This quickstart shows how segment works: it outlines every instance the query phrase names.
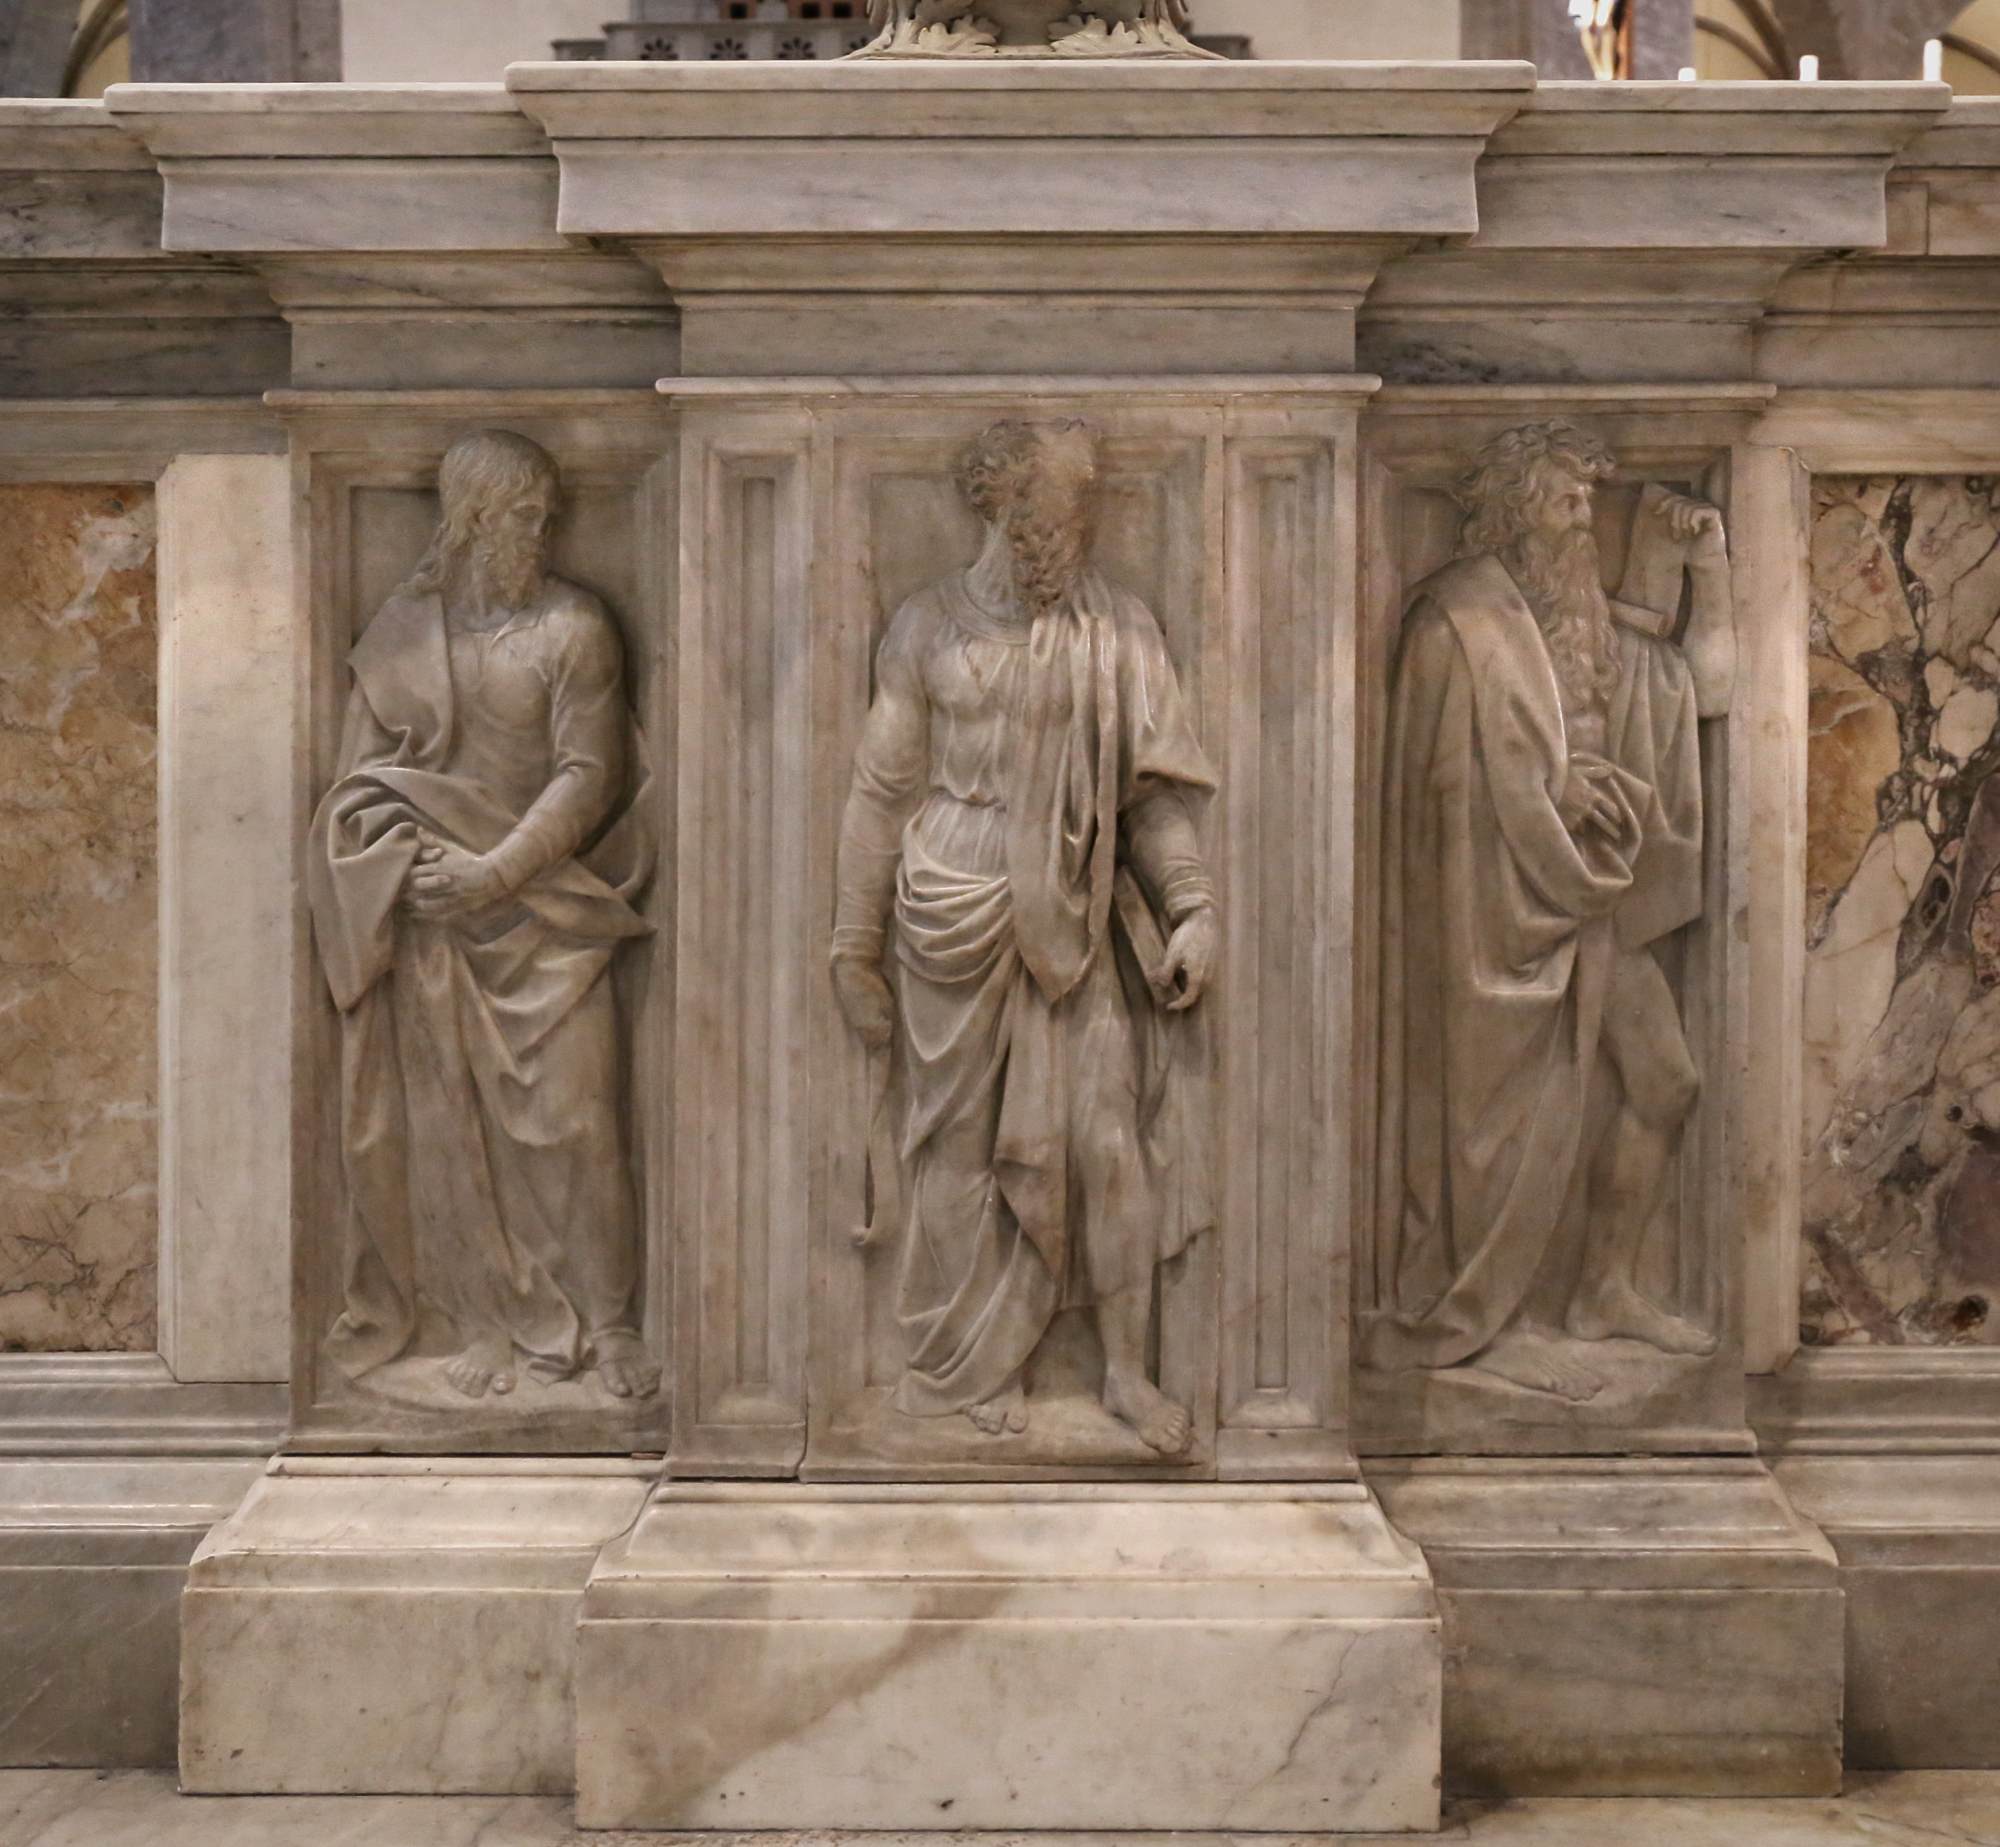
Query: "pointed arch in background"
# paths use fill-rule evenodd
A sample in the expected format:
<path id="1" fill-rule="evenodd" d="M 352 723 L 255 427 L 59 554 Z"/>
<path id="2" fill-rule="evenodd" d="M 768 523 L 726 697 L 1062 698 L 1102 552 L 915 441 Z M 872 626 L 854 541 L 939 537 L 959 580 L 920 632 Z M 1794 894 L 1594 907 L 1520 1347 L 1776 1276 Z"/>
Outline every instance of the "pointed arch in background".
<path id="1" fill-rule="evenodd" d="M 99 96 L 111 83 L 129 79 L 131 62 L 129 17 L 126 0 L 85 0 L 65 67 L 62 94 L 71 97 Z"/>

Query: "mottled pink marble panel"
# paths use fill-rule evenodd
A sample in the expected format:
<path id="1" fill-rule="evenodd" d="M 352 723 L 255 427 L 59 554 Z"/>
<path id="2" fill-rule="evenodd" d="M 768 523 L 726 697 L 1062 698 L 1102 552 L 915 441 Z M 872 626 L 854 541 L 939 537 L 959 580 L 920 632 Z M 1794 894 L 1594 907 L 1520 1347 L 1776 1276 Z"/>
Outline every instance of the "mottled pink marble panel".
<path id="1" fill-rule="evenodd" d="M 1815 486 L 1809 779 L 1804 1339 L 1811 1344 L 2000 1344 L 2000 883 L 2000 482 L 1985 477 L 1823 478 Z"/>
<path id="2" fill-rule="evenodd" d="M 0 1351 L 149 1350 L 155 1343 L 156 1217 L 156 654 L 153 493 L 149 486 L 0 485 Z"/>

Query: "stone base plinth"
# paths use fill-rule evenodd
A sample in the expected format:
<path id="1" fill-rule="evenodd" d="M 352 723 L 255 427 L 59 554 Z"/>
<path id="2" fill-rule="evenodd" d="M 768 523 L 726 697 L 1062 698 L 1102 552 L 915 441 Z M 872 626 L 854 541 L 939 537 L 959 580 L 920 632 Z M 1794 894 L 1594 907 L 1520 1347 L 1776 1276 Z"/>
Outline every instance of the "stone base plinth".
<path id="1" fill-rule="evenodd" d="M 639 1514 L 654 1470 L 622 1461 L 281 1459 L 195 1553 L 182 1606 L 181 1783 L 190 1794 L 563 1794 L 572 1787 L 574 1763 L 573 1674 L 581 1595 L 599 1550 Z"/>
<path id="2" fill-rule="evenodd" d="M 1436 1576 L 1447 1647 L 1444 1756 L 1448 1788 L 1474 1795 L 1824 1795 L 1840 1791 L 1843 1684 L 1842 1595 L 1832 1547 L 1794 1510 L 1764 1465 L 1749 1461 L 1436 1461 L 1370 1464 L 1369 1477 L 1397 1528 L 1420 1544 Z"/>
<path id="3" fill-rule="evenodd" d="M 586 1594 L 578 1677 L 578 1812 L 587 1828 L 1378 1831 L 1434 1829 L 1438 1822 L 1439 1626 L 1428 1570 L 1360 1487 L 823 1487 L 688 1484 L 660 1489 L 630 1537 L 605 1551 Z"/>
<path id="4" fill-rule="evenodd" d="M 1806 1456 L 1778 1464 L 1778 1477 L 1795 1502 L 1822 1527 L 1838 1555 L 1846 1604 L 1848 1656 L 1847 1757 L 1854 1768 L 2000 1769 L 2000 1455 Z"/>
<path id="5" fill-rule="evenodd" d="M 179 1655 L 178 1608 L 190 1558 L 207 1530 L 255 1479 L 261 1463 L 241 1458 L 97 1457 L 0 1458 L 0 1766 L 155 1767 L 173 1763 Z"/>

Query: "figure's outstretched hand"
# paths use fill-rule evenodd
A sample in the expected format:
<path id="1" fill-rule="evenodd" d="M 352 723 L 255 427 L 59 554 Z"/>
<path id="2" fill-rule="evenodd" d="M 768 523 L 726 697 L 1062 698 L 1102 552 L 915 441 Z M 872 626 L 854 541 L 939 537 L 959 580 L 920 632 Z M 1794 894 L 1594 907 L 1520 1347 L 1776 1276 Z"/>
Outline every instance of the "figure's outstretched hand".
<path id="1" fill-rule="evenodd" d="M 843 956 L 834 962 L 832 971 L 836 997 L 848 1026 L 872 1050 L 888 1045 L 894 1026 L 894 1001 L 890 987 L 879 968 L 872 963 Z"/>
<path id="2" fill-rule="evenodd" d="M 419 829 L 419 853 L 404 890 L 404 903 L 413 914 L 427 921 L 445 921 L 507 897 L 507 888 L 499 872 L 483 857 Z"/>
<path id="3" fill-rule="evenodd" d="M 1199 1002 L 1213 978 L 1219 954 L 1219 930 L 1213 906 L 1204 905 L 1181 921 L 1167 944 L 1162 979 L 1167 991 L 1161 996 L 1169 1012 L 1186 1012 Z"/>
<path id="4" fill-rule="evenodd" d="M 1689 548 L 1690 562 L 1697 564 L 1727 561 L 1726 533 L 1721 512 L 1710 503 L 1686 496 L 1672 495 L 1665 501 L 1663 509 L 1669 530 L 1677 541 Z"/>

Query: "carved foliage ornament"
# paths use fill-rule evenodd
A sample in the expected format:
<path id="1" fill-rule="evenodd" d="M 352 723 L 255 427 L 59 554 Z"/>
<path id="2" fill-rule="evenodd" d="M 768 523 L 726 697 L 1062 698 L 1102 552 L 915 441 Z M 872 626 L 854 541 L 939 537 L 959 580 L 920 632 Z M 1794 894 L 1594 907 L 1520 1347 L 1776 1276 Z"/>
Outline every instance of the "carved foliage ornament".
<path id="1" fill-rule="evenodd" d="M 1186 36 L 1189 20 L 1186 0 L 870 0 L 869 18 L 879 35 L 854 56 L 859 58 L 968 56 L 1213 58 Z"/>

